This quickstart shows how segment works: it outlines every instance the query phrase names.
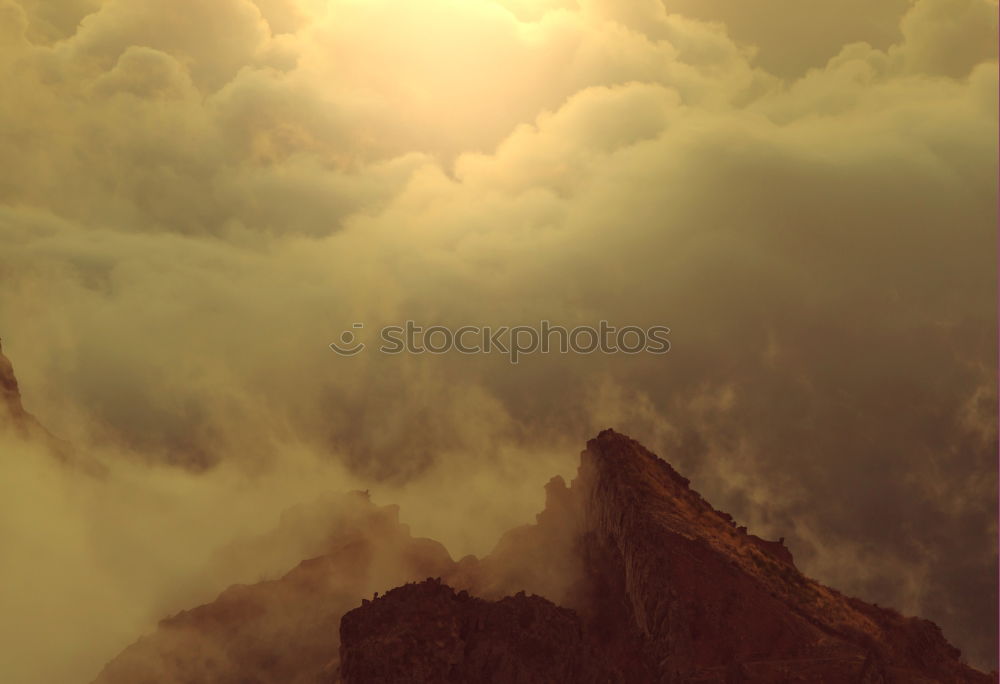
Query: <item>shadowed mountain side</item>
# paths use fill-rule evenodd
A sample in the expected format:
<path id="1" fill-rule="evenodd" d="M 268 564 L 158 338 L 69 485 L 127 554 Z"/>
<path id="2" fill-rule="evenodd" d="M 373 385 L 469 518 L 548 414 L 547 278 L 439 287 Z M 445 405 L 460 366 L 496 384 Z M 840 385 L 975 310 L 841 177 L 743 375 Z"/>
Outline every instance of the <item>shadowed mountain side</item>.
<path id="1" fill-rule="evenodd" d="M 6 435 L 19 440 L 28 441 L 43 447 L 62 463 L 91 475 L 102 476 L 107 474 L 106 466 L 89 456 L 81 453 L 71 444 L 53 435 L 30 413 L 24 409 L 20 391 L 12 363 L 4 353 L 0 342 L 0 436 Z"/>
<path id="2" fill-rule="evenodd" d="M 0 340 L 0 409 L 7 420 L 13 421 L 22 420 L 26 414 L 21 403 L 19 387 L 10 361 L 2 352 L 2 340 Z"/>
<path id="3" fill-rule="evenodd" d="M 230 587 L 212 602 L 162 620 L 155 632 L 131 645 L 106 666 L 95 681 L 101 684 L 149 684 L 167 682 L 198 682 L 217 684 L 314 684 L 322 674 L 335 672 L 338 662 L 338 632 L 341 616 L 366 596 L 421 577 L 446 575 L 455 565 L 443 546 L 431 540 L 412 538 L 407 527 L 399 523 L 397 506 L 375 507 L 365 494 L 355 493 L 340 501 L 341 514 L 325 536 L 326 554 L 302 562 L 279 579 Z"/>
<path id="4" fill-rule="evenodd" d="M 35 434 L 47 433 L 33 416 L 26 411 L 23 406 L 19 387 L 12 363 L 3 353 L 2 342 L 0 340 L 0 429 L 7 429 L 12 430 L 24 437 Z"/>
<path id="5" fill-rule="evenodd" d="M 385 596 L 345 614 L 340 627 L 345 657 L 340 668 L 343 681 L 369 681 L 411 683 L 475 682 L 479 684 L 549 684 L 556 682 L 595 684 L 619 680 L 603 655 L 587 644 L 579 617 L 573 611 L 556 606 L 546 599 L 521 593 L 492 602 L 473 597 L 464 591 L 458 593 L 438 580 L 429 579 L 419 584 L 411 584 L 391 590 Z"/>
<path id="6" fill-rule="evenodd" d="M 163 621 L 156 633 L 129 647 L 102 671 L 98 684 L 143 684 L 147 682 L 236 683 L 516 682 L 731 683 L 823 682 L 832 683 L 985 683 L 997 680 L 965 666 L 935 624 L 849 598 L 800 574 L 784 544 L 758 538 L 709 505 L 678 473 L 635 441 L 607 429 L 588 444 L 571 487 L 558 477 L 548 483 L 546 507 L 534 523 L 507 532 L 489 556 L 453 562 L 439 543 L 412 538 L 392 507 L 376 508 L 362 495 L 329 536 L 320 535 L 330 551 L 302 564 L 278 580 L 228 589 L 214 602 Z M 357 605 L 373 592 L 428 577 L 441 579 L 391 590 L 386 596 Z"/>
<path id="7" fill-rule="evenodd" d="M 723 671 L 740 672 L 744 681 L 771 682 L 798 675 L 804 681 L 836 681 L 845 672 L 849 681 L 919 682 L 989 682 L 990 678 L 960 663 L 960 653 L 946 641 L 935 624 L 851 599 L 800 574 L 782 542 L 767 542 L 736 526 L 730 515 L 714 510 L 672 467 L 629 438 L 608 429 L 587 444 L 574 490 L 579 488 L 584 516 L 583 549 L 589 559 L 588 574 L 592 589 L 614 586 L 619 596 L 596 590 L 592 605 L 623 600 L 627 607 L 628 628 L 637 628 L 649 650 L 659 681 L 694 681 Z M 584 615 L 590 609 L 585 598 L 579 608 Z"/>
<path id="8" fill-rule="evenodd" d="M 671 467 L 631 439 L 607 429 L 587 445 L 576 480 L 569 489 L 557 478 L 548 484 L 548 505 L 535 524 L 510 531 L 490 556 L 479 562 L 463 558 L 457 580 L 488 597 L 516 587 L 545 594 L 580 615 L 588 648 L 600 654 L 605 681 L 676 683 L 715 682 L 940 683 L 996 681 L 960 663 L 960 652 L 949 644 L 935 624 L 849 598 L 800 574 L 783 542 L 768 542 L 737 526 L 729 515 L 715 510 Z M 383 653 L 385 671 L 404 672 L 425 662 L 428 654 L 407 651 L 418 643 L 398 636 L 417 629 L 422 618 L 418 607 L 401 605 L 411 594 L 393 594 L 352 611 L 342 627 L 342 658 L 345 665 L 354 662 L 354 649 Z M 344 684 L 365 684 L 380 681 L 460 682 L 469 664 L 459 657 L 452 673 L 424 679 L 385 680 L 365 675 L 364 668 L 345 668 Z M 489 648 L 500 664 L 515 656 L 501 632 Z M 464 605 L 449 618 L 458 625 L 469 621 Z M 394 618 L 381 627 L 376 617 L 380 610 Z M 576 648 L 575 638 L 567 638 L 564 649 Z M 368 625 L 369 633 L 359 633 L 358 624 Z M 437 607 L 434 620 L 445 620 Z M 482 621 L 491 615 L 484 607 Z"/>

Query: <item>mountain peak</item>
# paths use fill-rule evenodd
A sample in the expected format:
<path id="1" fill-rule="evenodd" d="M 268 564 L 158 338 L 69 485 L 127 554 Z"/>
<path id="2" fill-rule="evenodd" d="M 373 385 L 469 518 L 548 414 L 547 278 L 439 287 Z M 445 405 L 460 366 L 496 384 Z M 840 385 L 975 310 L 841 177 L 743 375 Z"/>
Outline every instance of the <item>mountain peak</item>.
<path id="1" fill-rule="evenodd" d="M 596 651 L 603 681 L 639 683 L 772 683 L 792 681 L 842 683 L 986 683 L 994 680 L 964 665 L 935 624 L 849 598 L 801 574 L 783 540 L 767 541 L 738 526 L 731 516 L 712 507 L 672 466 L 626 435 L 607 429 L 588 442 L 571 487 L 556 478 L 546 486 L 548 505 L 535 524 L 510 531 L 474 571 L 454 578 L 485 596 L 525 589 L 544 595 L 580 616 L 584 642 Z M 353 624 L 369 624 L 369 632 L 342 631 L 341 658 L 348 664 L 362 651 L 382 653 L 402 673 L 416 655 L 389 635 L 419 629 L 424 616 L 401 595 L 393 595 L 391 611 L 394 618 L 390 632 L 380 633 L 379 621 L 367 615 L 381 609 L 369 604 L 349 613 Z M 563 654 L 578 646 L 574 639 L 549 648 L 544 668 L 561 667 Z M 356 668 L 344 672 L 343 684 L 373 684 L 379 680 Z M 490 647 L 502 663 L 514 652 L 494 630 Z M 451 624 L 469 620 L 468 616 L 449 613 L 433 617 Z M 489 611 L 484 611 L 474 626 L 489 623 Z M 499 683 L 507 680 L 491 675 L 477 681 Z M 405 680 L 417 682 L 458 681 L 445 678 Z M 558 635 L 547 633 L 542 642 L 558 641 Z M 469 666 L 460 656 L 455 667 Z M 527 674 L 517 681 L 537 681 Z"/>
<path id="2" fill-rule="evenodd" d="M 194 682 L 242 681 L 251 674 L 256 683 L 317 682 L 350 684 L 480 682 L 484 683 L 573 681 L 639 684 L 771 684 L 793 681 L 839 684 L 985 684 L 997 680 L 966 666 L 935 624 L 850 598 L 801 574 L 783 543 L 760 539 L 711 506 L 667 463 L 625 435 L 607 429 L 588 442 L 572 484 L 556 476 L 546 486 L 546 506 L 533 523 L 508 531 L 487 558 L 466 557 L 456 564 L 432 541 L 413 539 L 392 513 L 386 523 L 357 525 L 373 516 L 384 517 L 366 500 L 359 503 L 367 514 L 347 516 L 329 551 L 277 580 L 228 590 L 217 601 L 163 623 L 157 633 L 129 648 L 105 669 L 99 684 L 173 679 Z M 396 584 L 384 584 L 386 569 L 373 561 L 390 558 Z M 208 654 L 214 669 L 201 671 Z"/>

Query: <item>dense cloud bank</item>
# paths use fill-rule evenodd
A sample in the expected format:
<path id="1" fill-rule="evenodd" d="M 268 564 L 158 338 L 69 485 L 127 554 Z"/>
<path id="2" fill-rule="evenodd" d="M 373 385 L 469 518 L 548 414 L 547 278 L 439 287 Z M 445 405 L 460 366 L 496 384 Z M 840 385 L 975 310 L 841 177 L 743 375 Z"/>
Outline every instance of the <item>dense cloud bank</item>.
<path id="1" fill-rule="evenodd" d="M 327 491 L 371 486 L 381 502 L 397 502 L 417 532 L 443 540 L 455 556 L 488 551 L 500 533 L 540 509 L 542 482 L 572 470 L 581 441 L 609 424 L 631 434 L 693 477 L 699 491 L 762 534 L 785 536 L 805 572 L 851 593 L 937 620 L 974 664 L 995 666 L 996 355 L 997 5 L 990 0 L 819 3 L 779 0 L 662 4 L 656 0 L 259 0 L 0 0 L 0 324 L 4 345 L 19 374 L 26 407 L 52 430 L 112 465 L 105 480 L 87 480 L 49 465 L 39 446 L 4 436 L 2 476 L 16 490 L 0 504 L 0 522 L 13 536 L 0 568 L 8 593 L 52 597 L 45 611 L 17 602 L 18 644 L 0 665 L 20 682 L 77 681 L 160 615 L 229 581 L 223 573 L 195 588 L 203 559 L 235 534 L 267 527 L 282 507 Z M 408 320 L 442 325 L 669 325 L 672 350 L 666 356 L 534 355 L 513 367 L 501 356 L 336 356 L 326 346 L 357 321 L 367 333 Z M 60 672 L 36 670 L 43 634 L 49 649 L 67 653 Z M 119 616 L 112 628 L 85 628 L 109 610 Z"/>

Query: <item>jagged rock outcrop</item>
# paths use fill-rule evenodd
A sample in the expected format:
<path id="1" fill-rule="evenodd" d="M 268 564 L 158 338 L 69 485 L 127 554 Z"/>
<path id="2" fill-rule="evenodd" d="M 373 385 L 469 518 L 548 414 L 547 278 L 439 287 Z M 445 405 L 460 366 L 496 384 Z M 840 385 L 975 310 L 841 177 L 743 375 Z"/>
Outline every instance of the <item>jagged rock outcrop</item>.
<path id="1" fill-rule="evenodd" d="M 736 526 L 731 517 L 712 508 L 672 467 L 632 440 L 609 429 L 587 444 L 574 488 L 579 488 L 584 516 L 584 552 L 604 565 L 590 570 L 599 577 L 617 577 L 618 600 L 626 603 L 628 626 L 638 628 L 659 682 L 722 681 L 735 676 L 745 682 L 776 682 L 781 681 L 988 682 L 991 678 L 960 663 L 958 650 L 948 644 L 935 624 L 849 598 L 800 574 L 782 543 L 765 541 Z"/>
<path id="2" fill-rule="evenodd" d="M 156 633 L 137 642 L 106 667 L 98 684 L 143 684 L 147 682 L 331 684 L 510 682 L 649 684 L 772 684 L 792 682 L 839 684 L 986 684 L 997 679 L 967 667 L 934 624 L 849 598 L 802 575 L 784 543 L 762 540 L 707 503 L 672 467 L 629 438 L 608 429 L 586 445 L 576 479 L 569 486 L 559 477 L 547 484 L 547 506 L 534 523 L 509 531 L 486 559 L 466 558 L 455 564 L 440 544 L 411 538 L 391 506 L 381 510 L 367 502 L 328 543 L 330 550 L 277 580 L 229 589 L 214 602 L 163 621 Z M 368 602 L 371 593 L 428 577 L 441 579 L 400 587 Z"/>
<path id="3" fill-rule="evenodd" d="M 454 682 L 474 682 L 478 684 L 550 684 L 554 682 L 597 684 L 620 680 L 600 653 L 585 640 L 580 619 L 573 611 L 559 607 L 543 598 L 522 593 L 493 602 L 473 597 L 464 591 L 458 593 L 438 580 L 432 579 L 398 588 L 344 615 L 340 628 L 343 658 L 340 672 L 343 681 L 390 682 L 401 684 L 444 684 Z"/>
<path id="4" fill-rule="evenodd" d="M 341 616 L 366 596 L 418 578 L 449 573 L 455 565 L 444 547 L 435 541 L 411 537 L 407 527 L 399 523 L 397 506 L 375 507 L 364 493 L 352 493 L 341 502 L 339 519 L 330 527 L 325 543 L 326 553 L 302 562 L 278 579 L 230 587 L 214 601 L 162 620 L 154 633 L 140 639 L 107 664 L 95 681 L 99 684 L 158 684 L 169 683 L 238 684 L 314 684 L 322 678 L 329 682 L 338 665 L 338 633 Z"/>
<path id="5" fill-rule="evenodd" d="M 965 666 L 935 624 L 849 598 L 802 575 L 785 545 L 751 535 L 728 515 L 715 510 L 671 467 L 631 439 L 607 429 L 583 451 L 578 477 L 569 489 L 558 479 L 549 484 L 549 507 L 536 524 L 509 533 L 491 557 L 480 562 L 464 561 L 458 578 L 484 594 L 520 580 L 536 588 L 555 587 L 561 603 L 581 616 L 585 641 L 606 668 L 603 681 L 627 681 L 639 684 L 824 682 L 829 683 L 986 683 L 996 679 Z M 419 629 L 422 613 L 402 596 L 394 597 L 392 629 L 380 628 L 378 601 L 352 611 L 350 637 L 341 644 L 344 663 L 352 663 L 354 645 L 383 654 L 386 671 L 400 672 L 428 657 L 414 642 L 394 638 Z M 547 564 L 576 574 L 561 588 L 535 566 Z M 367 676 L 361 669 L 344 669 L 344 684 L 393 681 Z M 500 663 L 509 651 L 500 633 L 490 647 Z M 464 662 L 458 655 L 452 673 L 463 672 Z M 559 540 L 560 531 L 573 539 L 571 546 Z M 358 634 L 358 625 L 369 625 L 370 633 Z M 434 620 L 455 619 L 442 616 L 438 607 Z M 460 622 L 472 620 L 462 608 Z M 468 681 L 454 677 L 427 681 Z"/>
<path id="6" fill-rule="evenodd" d="M 19 387 L 11 361 L 3 354 L 2 341 L 0 341 L 0 425 L 6 424 L 20 430 L 25 430 L 32 417 L 23 408 Z"/>
<path id="7" fill-rule="evenodd" d="M 100 477 L 106 475 L 107 471 L 105 465 L 77 450 L 68 442 L 55 436 L 30 413 L 24 409 L 19 386 L 10 359 L 4 354 L 0 343 L 0 436 L 7 435 L 19 440 L 30 442 L 44 449 L 64 465 L 77 469 L 85 474 Z"/>

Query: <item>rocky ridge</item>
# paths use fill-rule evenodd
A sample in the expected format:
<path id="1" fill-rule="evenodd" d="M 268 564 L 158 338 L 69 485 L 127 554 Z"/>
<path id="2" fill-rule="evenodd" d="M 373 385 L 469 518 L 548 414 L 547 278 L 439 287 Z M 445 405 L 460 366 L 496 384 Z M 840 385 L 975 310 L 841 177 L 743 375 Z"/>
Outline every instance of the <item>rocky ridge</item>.
<path id="1" fill-rule="evenodd" d="M 802 575 L 785 545 L 758 538 L 706 502 L 673 468 L 630 438 L 608 429 L 589 442 L 571 488 L 558 478 L 548 485 L 548 504 L 535 525 L 510 532 L 490 557 L 468 567 L 458 579 L 484 595 L 513 583 L 533 585 L 532 590 L 552 589 L 551 578 L 530 570 L 532 565 L 554 567 L 573 576 L 572 583 L 557 592 L 559 604 L 580 616 L 584 639 L 602 665 L 599 681 L 665 683 L 775 683 L 782 682 L 866 683 L 995 682 L 994 677 L 969 669 L 935 624 L 849 598 Z M 384 665 L 404 674 L 408 663 L 420 661 L 415 644 L 396 637 L 420 626 L 420 613 L 406 604 L 409 595 L 393 592 L 346 615 L 341 628 L 345 684 L 385 681 L 414 682 L 461 682 L 464 663 L 460 658 L 451 674 L 424 679 L 377 679 L 352 666 L 360 653 L 383 653 Z M 496 666 L 506 666 L 514 651 L 506 647 L 501 633 L 493 647 Z M 571 659 L 576 640 L 566 639 L 564 647 L 550 650 L 556 661 Z M 378 612 L 394 615 L 392 626 L 379 627 Z M 367 624 L 363 639 L 346 625 Z M 548 633 L 541 641 L 547 644 L 558 637 Z"/>
<path id="2" fill-rule="evenodd" d="M 157 631 L 125 650 L 99 675 L 98 684 L 141 684 L 151 682 L 399 684 L 581 682 L 633 684 L 825 682 L 831 684 L 984 684 L 997 679 L 967 667 L 933 623 L 847 597 L 801 574 L 784 543 L 762 540 L 707 503 L 672 467 L 629 438 L 608 429 L 589 442 L 572 485 L 556 477 L 547 486 L 547 506 L 534 523 L 509 531 L 489 556 L 453 561 L 438 543 L 412 538 L 392 507 L 379 508 L 361 496 L 351 520 L 330 536 L 328 552 L 305 562 L 280 579 L 227 589 L 215 602 L 164 620 Z M 401 584 L 381 597 L 376 592 Z"/>
<path id="3" fill-rule="evenodd" d="M 30 416 L 23 408 L 20 391 L 11 361 L 3 354 L 2 341 L 0 341 L 0 424 L 7 424 L 21 430 L 31 420 Z"/>
<path id="4" fill-rule="evenodd" d="M 4 353 L 0 343 L 0 436 L 12 437 L 16 440 L 23 440 L 40 446 L 60 462 L 90 476 L 103 477 L 107 472 L 106 466 L 94 459 L 77 451 L 72 444 L 55 436 L 30 413 L 23 406 L 21 393 L 12 362 Z"/>

